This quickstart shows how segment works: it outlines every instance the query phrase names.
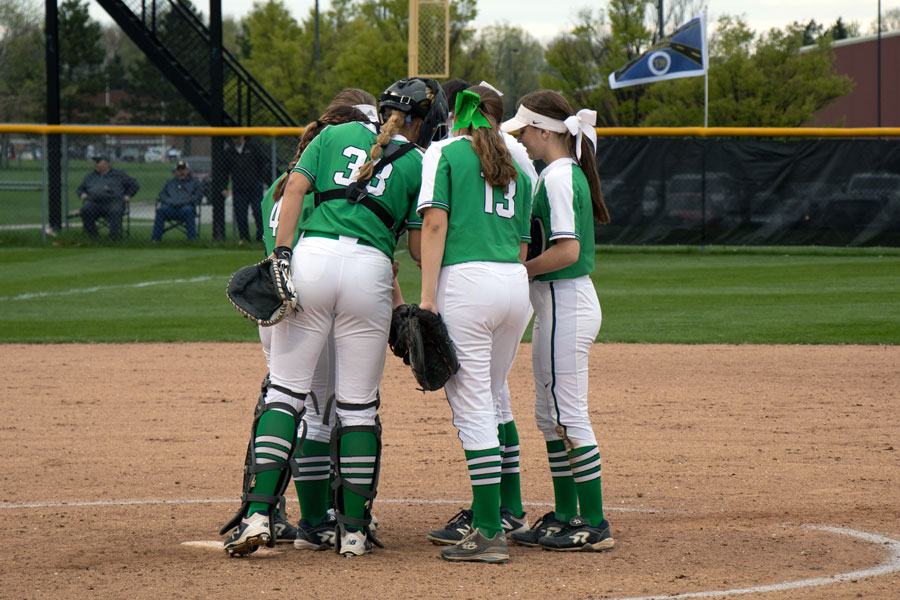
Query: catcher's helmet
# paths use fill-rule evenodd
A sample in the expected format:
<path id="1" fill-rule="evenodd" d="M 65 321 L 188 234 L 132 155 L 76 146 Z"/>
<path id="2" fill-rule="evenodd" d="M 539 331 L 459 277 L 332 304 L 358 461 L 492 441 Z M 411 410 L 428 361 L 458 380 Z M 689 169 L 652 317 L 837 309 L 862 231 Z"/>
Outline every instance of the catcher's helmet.
<path id="1" fill-rule="evenodd" d="M 424 120 L 416 143 L 422 147 L 427 147 L 432 140 L 441 139 L 446 135 L 446 122 L 449 116 L 447 99 L 440 85 L 434 79 L 420 78 L 410 78 L 397 81 L 387 88 L 379 99 L 379 108 L 382 114 L 385 108 L 391 108 L 406 113 L 409 118 L 418 117 Z M 433 99 L 428 100 L 428 90 L 432 91 Z"/>

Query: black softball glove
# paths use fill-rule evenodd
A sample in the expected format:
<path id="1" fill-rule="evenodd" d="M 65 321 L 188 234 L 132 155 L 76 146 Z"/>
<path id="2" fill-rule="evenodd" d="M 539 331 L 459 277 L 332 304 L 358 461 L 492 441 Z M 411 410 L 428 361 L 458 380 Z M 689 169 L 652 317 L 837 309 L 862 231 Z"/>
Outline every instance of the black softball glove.
<path id="1" fill-rule="evenodd" d="M 459 369 L 459 364 L 454 346 L 445 325 L 440 316 L 428 310 L 420 309 L 418 305 L 411 305 L 409 309 L 408 326 L 408 346 L 409 360 L 414 376 L 424 392 L 439 390 Z"/>
<path id="2" fill-rule="evenodd" d="M 226 288 L 226 293 L 233 306 L 246 317 L 263 326 L 271 326 L 283 319 L 289 309 L 296 309 L 298 301 L 293 284 L 289 260 L 267 258 L 254 265 L 243 267 L 234 273 L 230 279 Z"/>

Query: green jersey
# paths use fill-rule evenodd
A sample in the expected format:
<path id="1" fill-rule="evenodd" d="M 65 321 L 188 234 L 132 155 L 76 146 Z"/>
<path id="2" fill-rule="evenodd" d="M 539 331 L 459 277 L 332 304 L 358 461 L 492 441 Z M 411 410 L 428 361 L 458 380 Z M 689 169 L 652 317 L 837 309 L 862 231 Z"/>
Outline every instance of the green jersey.
<path id="1" fill-rule="evenodd" d="M 415 201 L 420 189 L 422 152 L 416 148 L 384 167 L 367 186 L 368 195 L 388 211 L 396 223 L 394 231 L 388 229 L 375 213 L 361 204 L 352 204 L 342 199 L 329 200 L 321 204 L 303 224 L 302 230 L 313 234 L 318 233 L 326 236 L 341 235 L 358 238 L 360 242 L 377 248 L 392 258 L 396 243 L 396 234 L 407 220 L 415 220 Z M 321 192 L 347 187 L 357 179 L 359 170 L 368 160 L 369 149 L 376 143 L 377 132 L 371 123 L 352 122 L 325 128 L 307 147 L 295 169 L 312 181 L 312 191 Z M 401 136 L 395 136 L 391 143 L 402 144 L 407 141 Z"/>
<path id="2" fill-rule="evenodd" d="M 534 217 L 542 222 L 545 234 L 544 247 L 549 248 L 559 239 L 572 238 L 580 241 L 580 253 L 576 262 L 560 270 L 536 276 L 535 280 L 546 281 L 574 278 L 590 274 L 593 270 L 594 248 L 593 208 L 588 182 L 580 166 L 572 158 L 563 158 L 552 162 L 541 173 L 532 208 Z"/>
<path id="3" fill-rule="evenodd" d="M 529 177 L 518 168 L 519 176 L 506 186 L 490 186 L 482 176 L 480 160 L 475 153 L 469 136 L 459 136 L 431 144 L 425 154 L 422 166 L 422 185 L 417 208 L 420 215 L 426 207 L 436 207 L 448 211 L 448 227 L 442 266 L 474 261 L 505 262 L 519 262 L 520 243 L 530 241 L 531 184 Z"/>
<path id="4" fill-rule="evenodd" d="M 264 218 L 267 218 L 267 224 L 262 235 L 267 257 L 274 250 L 276 239 L 281 207 L 281 198 L 277 202 L 273 201 L 274 192 L 276 187 L 281 180 L 289 175 L 286 171 L 274 182 L 266 192 L 261 203 L 261 212 Z M 309 219 L 315 207 L 313 194 L 307 194 L 304 200 L 296 231 L 291 245 L 292 249 L 296 244 L 301 230 L 305 221 Z"/>

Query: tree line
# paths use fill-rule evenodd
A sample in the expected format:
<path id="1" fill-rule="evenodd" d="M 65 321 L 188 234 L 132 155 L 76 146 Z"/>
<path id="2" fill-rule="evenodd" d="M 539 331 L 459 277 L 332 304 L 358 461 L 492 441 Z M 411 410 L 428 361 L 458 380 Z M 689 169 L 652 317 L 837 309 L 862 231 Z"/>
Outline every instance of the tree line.
<path id="1" fill-rule="evenodd" d="M 607 86 L 607 75 L 658 42 L 655 3 L 638 0 L 609 0 L 606 9 L 581 11 L 573 27 L 544 44 L 516 25 L 500 24 L 477 30 L 472 25 L 478 10 L 477 0 L 451 0 L 450 47 L 451 75 L 476 83 L 484 79 L 505 93 L 507 115 L 513 113 L 517 98 L 543 86 L 561 91 L 576 105 L 596 109 L 600 126 L 687 126 L 703 124 L 703 78 L 690 78 L 614 90 Z M 408 0 L 333 0 L 319 18 L 318 60 L 315 51 L 315 20 L 312 10 L 298 21 L 283 0 L 256 2 L 251 12 L 239 20 L 227 16 L 223 24 L 224 45 L 301 124 L 315 119 L 338 90 L 349 85 L 377 93 L 407 72 Z M 813 113 L 852 89 L 852 81 L 833 72 L 832 41 L 861 34 L 859 24 L 838 21 L 828 26 L 811 21 L 762 32 L 752 30 L 743 17 L 726 15 L 710 25 L 709 124 L 713 126 L 798 126 L 807 123 Z M 115 24 L 103 24 L 89 17 L 88 0 L 62 0 L 59 5 L 61 106 L 63 123 L 204 124 L 202 118 Z M 43 15 L 41 0 L 0 0 L 0 122 L 42 122 L 45 118 L 45 89 Z M 699 0 L 676 0 L 667 3 L 666 32 L 693 16 L 701 8 Z M 900 29 L 900 9 L 891 9 L 882 17 L 883 30 Z"/>

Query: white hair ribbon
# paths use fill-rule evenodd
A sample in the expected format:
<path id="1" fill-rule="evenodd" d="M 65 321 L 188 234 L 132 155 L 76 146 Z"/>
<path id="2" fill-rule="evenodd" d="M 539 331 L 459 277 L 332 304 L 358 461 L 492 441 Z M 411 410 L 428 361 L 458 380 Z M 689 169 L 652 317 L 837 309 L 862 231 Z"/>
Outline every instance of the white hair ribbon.
<path id="1" fill-rule="evenodd" d="M 497 96 L 503 97 L 503 93 L 499 91 L 499 90 L 489 83 L 485 81 L 480 81 L 479 85 L 487 88 L 493 91 L 499 95 Z"/>
<path id="2" fill-rule="evenodd" d="M 582 109 L 575 114 L 565 119 L 564 123 L 570 134 L 576 137 L 575 144 L 576 156 L 580 161 L 581 157 L 581 146 L 582 136 L 586 134 L 596 152 L 597 141 L 597 137 L 595 129 L 597 113 L 595 111 L 587 109 Z"/>

